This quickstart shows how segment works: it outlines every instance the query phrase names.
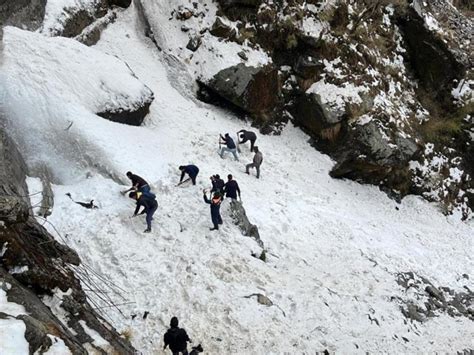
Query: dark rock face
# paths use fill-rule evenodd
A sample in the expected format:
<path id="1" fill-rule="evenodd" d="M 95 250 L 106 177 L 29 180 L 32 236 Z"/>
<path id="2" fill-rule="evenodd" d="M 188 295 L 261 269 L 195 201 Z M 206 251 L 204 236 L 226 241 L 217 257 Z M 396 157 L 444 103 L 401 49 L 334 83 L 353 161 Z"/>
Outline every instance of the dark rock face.
<path id="1" fill-rule="evenodd" d="M 207 88 L 246 112 L 258 117 L 263 123 L 280 101 L 280 85 L 278 75 L 278 71 L 271 65 L 259 68 L 253 67 L 248 67 L 243 64 L 238 65 L 225 69 L 216 74 L 210 82 L 204 84 Z"/>
<path id="2" fill-rule="evenodd" d="M 4 287 L 8 300 L 24 306 L 27 314 L 15 317 L 26 324 L 26 338 L 29 343 L 30 354 L 38 350 L 45 351 L 52 345 L 47 333 L 61 338 L 74 354 L 88 354 L 84 344 L 92 339 L 82 339 L 76 334 L 80 334 L 80 320 L 84 321 L 110 343 L 111 353 L 132 354 L 137 351 L 92 309 L 71 266 L 80 267 L 81 262 L 77 254 L 70 248 L 57 242 L 29 213 L 28 190 L 25 181 L 27 169 L 22 157 L 12 141 L 8 137 L 3 129 L 0 129 L 0 196 L 7 196 L 11 202 L 15 199 L 17 205 L 21 206 L 22 213 L 12 213 L 10 205 L 0 204 L 0 249 L 2 253 L 0 257 L 0 287 Z M 53 294 L 56 288 L 69 294 L 64 297 L 61 306 L 66 313 L 68 320 L 67 325 L 57 318 L 43 302 L 41 296 Z M 99 352 L 105 353 L 104 349 L 98 349 Z M 75 334 L 69 329 L 74 329 Z"/>
<path id="3" fill-rule="evenodd" d="M 262 0 L 218 0 L 219 4 L 224 8 L 233 6 L 252 7 L 257 8 L 262 2 Z"/>
<path id="4" fill-rule="evenodd" d="M 46 0 L 0 0 L 0 27 L 6 25 L 11 25 L 32 30 L 37 30 L 41 25 L 43 21 L 45 13 Z"/>
<path id="5" fill-rule="evenodd" d="M 188 49 L 194 52 L 195 51 L 198 49 L 201 44 L 201 37 L 197 35 L 191 37 L 186 47 Z"/>
<path id="6" fill-rule="evenodd" d="M 108 0 L 109 5 L 113 6 L 113 5 L 124 8 L 128 8 L 131 5 L 132 1 L 133 0 Z"/>
<path id="7" fill-rule="evenodd" d="M 414 140 L 397 135 L 389 139 L 375 121 L 362 125 L 357 125 L 348 132 L 343 145 L 335 154 L 338 162 L 329 174 L 336 178 L 348 178 L 363 182 L 385 186 L 397 191 L 396 197 L 402 197 L 410 192 L 411 180 L 409 170 L 409 162 L 418 151 L 419 149 Z M 344 146 L 350 146 L 350 150 L 344 149 Z"/>
<path id="8" fill-rule="evenodd" d="M 332 109 L 323 104 L 319 95 L 302 93 L 295 98 L 292 113 L 295 118 L 295 123 L 302 127 L 312 135 L 323 138 L 325 137 L 332 141 L 336 139 L 342 127 L 341 123 L 346 117 L 346 111 L 343 109 L 338 110 Z M 333 136 L 328 136 L 329 132 L 333 132 Z"/>
<path id="9" fill-rule="evenodd" d="M 121 109 L 114 111 L 106 111 L 97 113 L 98 116 L 105 118 L 111 121 L 131 125 L 136 126 L 140 126 L 143 122 L 146 116 L 149 112 L 149 108 L 154 98 L 152 93 L 150 89 L 148 95 L 144 98 L 142 102 L 136 104 L 134 108 L 128 109 Z"/>
<path id="10" fill-rule="evenodd" d="M 217 17 L 216 20 L 212 26 L 210 30 L 210 33 L 214 36 L 224 38 L 230 38 L 235 37 L 236 33 L 235 29 L 234 29 L 230 26 L 224 23 L 220 17 Z"/>
<path id="11" fill-rule="evenodd" d="M 442 100 L 449 96 L 455 79 L 459 80 L 463 78 L 467 70 L 466 63 L 464 63 L 451 52 L 447 44 L 443 42 L 441 38 L 425 27 L 425 22 L 415 10 L 410 9 L 405 17 L 401 18 L 399 22 L 405 40 L 409 51 L 409 60 L 422 86 L 427 90 L 434 93 L 434 96 Z"/>

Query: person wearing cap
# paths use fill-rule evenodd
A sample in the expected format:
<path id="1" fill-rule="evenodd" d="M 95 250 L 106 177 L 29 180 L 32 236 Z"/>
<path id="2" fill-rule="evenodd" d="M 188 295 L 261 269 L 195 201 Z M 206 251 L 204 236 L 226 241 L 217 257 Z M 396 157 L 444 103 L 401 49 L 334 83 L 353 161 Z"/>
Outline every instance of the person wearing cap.
<path id="1" fill-rule="evenodd" d="M 237 154 L 237 150 L 236 145 L 234 141 L 227 132 L 224 137 L 220 134 L 220 144 L 225 144 L 226 146 L 225 147 L 221 147 L 220 153 L 219 154 L 222 159 L 225 152 L 231 152 L 237 162 L 239 159 Z"/>
<path id="2" fill-rule="evenodd" d="M 164 335 L 164 351 L 169 345 L 170 351 L 171 349 L 173 355 L 179 355 L 180 353 L 184 355 L 188 355 L 187 346 L 187 342 L 192 342 L 184 329 L 178 327 L 179 322 L 177 317 L 172 317 L 170 323 L 170 327 Z"/>

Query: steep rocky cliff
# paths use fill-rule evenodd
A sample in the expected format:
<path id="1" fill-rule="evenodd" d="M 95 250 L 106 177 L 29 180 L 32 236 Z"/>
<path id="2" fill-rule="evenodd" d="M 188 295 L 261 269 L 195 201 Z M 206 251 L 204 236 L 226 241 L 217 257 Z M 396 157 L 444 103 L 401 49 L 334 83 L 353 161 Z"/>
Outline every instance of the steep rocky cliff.
<path id="1" fill-rule="evenodd" d="M 65 345 L 64 351 L 69 350 L 72 354 L 100 353 L 104 354 L 109 353 L 130 354 L 135 352 L 130 343 L 119 335 L 91 306 L 83 290 L 75 269 L 80 267 L 81 261 L 76 253 L 66 246 L 57 242 L 37 221 L 31 213 L 28 190 L 25 181 L 27 169 L 20 154 L 15 145 L 2 127 L 0 134 L 0 291 L 5 294 L 7 303 L 0 304 L 0 319 L 13 322 L 21 321 L 20 325 L 25 328 L 24 335 L 29 345 L 29 353 L 44 352 L 60 339 Z M 7 306 L 10 302 L 24 307 L 23 312 L 14 312 Z M 54 305 L 49 299 L 55 299 Z"/>

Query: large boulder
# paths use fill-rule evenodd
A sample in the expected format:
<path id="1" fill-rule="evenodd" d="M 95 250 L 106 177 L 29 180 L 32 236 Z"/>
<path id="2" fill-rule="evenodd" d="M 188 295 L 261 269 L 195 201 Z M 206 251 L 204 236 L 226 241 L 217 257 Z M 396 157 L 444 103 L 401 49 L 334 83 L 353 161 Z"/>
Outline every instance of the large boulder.
<path id="1" fill-rule="evenodd" d="M 348 178 L 365 183 L 375 184 L 394 192 L 398 198 L 409 193 L 412 183 L 409 168 L 409 162 L 420 149 L 414 139 L 398 134 L 393 131 L 387 131 L 376 119 L 364 124 L 357 124 L 349 131 L 345 140 L 336 154 L 337 163 L 329 174 L 334 178 Z M 350 149 L 343 148 L 350 147 Z"/>
<path id="2" fill-rule="evenodd" d="M 331 108 L 321 100 L 321 96 L 319 94 L 311 93 L 302 93 L 295 98 L 292 113 L 296 124 L 302 127 L 310 134 L 315 137 L 334 141 L 338 136 L 341 130 L 342 122 L 347 117 L 345 109 L 341 108 Z M 333 132 L 333 134 L 329 134 L 329 132 Z"/>
<path id="3" fill-rule="evenodd" d="M 244 111 L 259 119 L 265 119 L 278 104 L 280 99 L 280 90 L 281 90 L 278 71 L 274 66 L 270 65 L 259 67 L 251 67 L 244 64 L 240 64 L 225 69 L 217 73 L 205 86 L 213 92 Z"/>

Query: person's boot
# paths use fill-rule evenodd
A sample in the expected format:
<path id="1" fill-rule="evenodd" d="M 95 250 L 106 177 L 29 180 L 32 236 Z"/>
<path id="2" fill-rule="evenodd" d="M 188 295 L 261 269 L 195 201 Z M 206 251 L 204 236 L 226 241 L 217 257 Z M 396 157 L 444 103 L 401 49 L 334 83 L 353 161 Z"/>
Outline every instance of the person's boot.
<path id="1" fill-rule="evenodd" d="M 217 230 L 218 230 L 218 226 L 216 225 L 212 228 L 210 228 L 210 231 Z"/>
<path id="2" fill-rule="evenodd" d="M 150 233 L 151 232 L 151 228 L 148 228 L 144 230 L 144 233 Z"/>

